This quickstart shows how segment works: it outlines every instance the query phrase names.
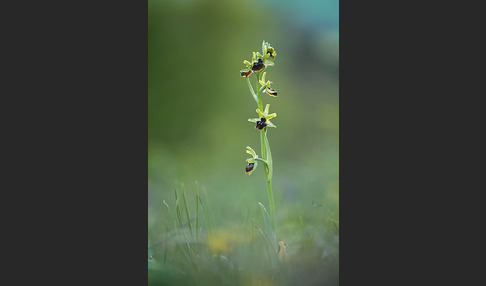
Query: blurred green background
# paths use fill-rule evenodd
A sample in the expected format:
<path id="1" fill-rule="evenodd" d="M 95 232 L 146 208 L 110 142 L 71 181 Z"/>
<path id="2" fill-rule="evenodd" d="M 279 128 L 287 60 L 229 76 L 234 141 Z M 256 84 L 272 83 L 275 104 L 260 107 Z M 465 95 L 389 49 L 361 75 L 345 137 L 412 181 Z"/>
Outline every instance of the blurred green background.
<path id="1" fill-rule="evenodd" d="M 244 67 L 243 60 L 251 60 L 252 51 L 261 51 L 262 40 L 268 41 L 276 50 L 275 66 L 267 68 L 267 78 L 278 92 L 278 99 L 263 95 L 263 103 L 271 105 L 270 111 L 279 114 L 272 122 L 278 127 L 269 129 L 268 136 L 272 149 L 274 165 L 273 186 L 277 211 L 277 221 L 282 225 L 289 221 L 301 218 L 310 225 L 327 225 L 330 212 L 338 219 L 339 209 L 339 123 L 339 23 L 339 0 L 263 1 L 183 0 L 148 0 L 148 213 L 149 239 L 154 239 L 165 230 L 160 223 L 164 218 L 163 200 L 174 201 L 174 188 L 184 184 L 187 192 L 194 192 L 195 180 L 207 195 L 217 226 L 237 225 L 247 217 L 249 211 L 259 202 L 268 205 L 263 168 L 258 168 L 250 177 L 244 173 L 246 155 L 245 146 L 251 146 L 260 154 L 259 133 L 247 119 L 256 116 L 256 105 L 250 93 L 245 79 L 240 77 L 239 72 Z M 313 201 L 328 207 L 329 211 L 312 205 Z M 290 242 L 288 235 L 283 230 L 279 235 Z M 250 79 L 255 83 L 254 74 Z"/>

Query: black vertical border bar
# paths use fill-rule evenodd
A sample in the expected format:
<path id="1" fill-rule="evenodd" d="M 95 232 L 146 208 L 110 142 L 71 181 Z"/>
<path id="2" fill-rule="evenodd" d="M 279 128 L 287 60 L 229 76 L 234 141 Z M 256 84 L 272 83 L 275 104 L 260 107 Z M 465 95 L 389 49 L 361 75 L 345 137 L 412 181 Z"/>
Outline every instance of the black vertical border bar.
<path id="1" fill-rule="evenodd" d="M 407 259 L 411 259 L 407 239 L 413 232 L 412 224 L 405 217 L 412 218 L 410 209 L 406 207 L 408 201 L 406 183 L 410 178 L 403 177 L 408 171 L 402 163 L 406 154 L 404 121 L 407 117 L 403 81 L 408 76 L 403 69 L 405 59 L 410 55 L 407 46 L 411 43 L 403 41 L 405 28 L 410 25 L 411 21 L 404 21 L 399 9 L 391 9 L 391 5 L 382 1 L 340 1 L 340 171 L 340 284 L 344 286 L 360 284 L 364 281 L 372 281 L 376 285 L 386 285 L 395 284 L 399 276 L 404 281 L 411 278 L 404 274 Z"/>
<path id="2" fill-rule="evenodd" d="M 4 205 L 15 205 L 10 213 L 21 221 L 13 223 L 16 229 L 11 231 L 4 229 L 4 233 L 15 238 L 13 261 L 8 262 L 21 272 L 13 277 L 25 284 L 25 279 L 57 285 L 69 285 L 75 282 L 87 285 L 147 285 L 147 171 L 148 133 L 147 118 L 148 88 L 148 17 L 146 1 L 118 1 L 46 2 L 23 2 L 5 10 L 13 19 L 4 19 L 9 28 L 4 40 L 9 51 L 4 63 L 9 72 L 8 84 L 15 88 L 9 94 L 8 110 L 13 111 L 9 118 L 8 126 L 14 136 L 3 134 L 14 147 L 8 149 L 17 165 L 9 164 L 9 169 L 17 172 L 4 178 L 12 181 L 8 190 L 18 198 L 3 199 Z"/>
<path id="3" fill-rule="evenodd" d="M 107 83 L 109 89 L 113 88 L 106 100 L 106 107 L 111 108 L 106 119 L 109 126 L 112 130 L 108 136 L 106 147 L 111 150 L 106 158 L 112 170 L 108 171 L 108 189 L 106 196 L 107 208 L 103 216 L 107 219 L 107 228 L 103 222 L 101 227 L 108 237 L 105 249 L 110 249 L 107 253 L 109 260 L 114 265 L 105 264 L 108 273 L 107 284 L 133 285 L 147 285 L 148 281 L 147 270 L 147 254 L 146 249 L 148 238 L 147 204 L 148 176 L 148 66 L 148 1 L 117 1 L 107 3 L 113 8 L 109 16 L 100 17 L 101 21 L 105 18 L 112 22 L 107 27 L 112 37 L 106 40 L 107 46 L 106 52 L 110 59 L 102 56 L 101 61 L 106 61 L 106 65 L 111 67 Z"/>
<path id="4" fill-rule="evenodd" d="M 475 200 L 467 192 L 476 192 L 479 188 L 471 183 L 476 171 L 471 165 L 462 161 L 466 158 L 477 159 L 477 154 L 472 147 L 478 141 L 467 136 L 476 135 L 478 130 L 464 132 L 471 122 L 461 121 L 481 113 L 473 108 L 483 105 L 471 103 L 479 90 L 472 87 L 475 75 L 464 63 L 476 64 L 478 57 L 469 51 L 478 46 L 472 42 L 478 39 L 470 24 L 477 19 L 469 7 L 466 14 L 461 7 L 422 2 L 393 3 L 384 1 L 340 1 L 340 283 L 345 286 L 370 281 L 375 285 L 441 284 L 445 281 L 458 285 L 467 285 L 466 281 L 479 281 L 474 278 L 476 263 L 464 256 L 478 252 L 472 246 L 480 222 L 467 227 L 467 222 L 481 216 L 471 213 L 483 208 L 473 206 Z M 464 92 L 469 88 L 475 91 Z"/>

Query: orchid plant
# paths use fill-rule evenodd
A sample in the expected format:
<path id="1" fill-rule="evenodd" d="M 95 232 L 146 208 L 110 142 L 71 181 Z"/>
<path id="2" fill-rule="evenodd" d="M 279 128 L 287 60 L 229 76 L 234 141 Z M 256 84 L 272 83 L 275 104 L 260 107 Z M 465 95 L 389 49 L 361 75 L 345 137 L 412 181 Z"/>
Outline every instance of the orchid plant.
<path id="1" fill-rule="evenodd" d="M 255 128 L 259 131 L 261 144 L 261 151 L 262 157 L 260 158 L 254 150 L 248 146 L 246 152 L 253 157 L 246 160 L 248 164 L 244 171 L 250 176 L 260 163 L 263 164 L 265 173 L 267 192 L 272 220 L 275 221 L 275 203 L 272 188 L 273 162 L 269 142 L 267 136 L 267 131 L 268 127 L 277 128 L 270 120 L 276 117 L 277 113 L 269 113 L 270 104 L 268 104 L 263 109 L 262 94 L 267 94 L 272 97 L 277 97 L 277 91 L 270 87 L 272 81 L 266 81 L 266 68 L 274 65 L 274 60 L 276 56 L 275 49 L 267 42 L 263 41 L 262 46 L 262 54 L 254 51 L 251 62 L 247 60 L 243 62 L 247 67 L 239 71 L 241 76 L 246 78 L 249 89 L 258 107 L 256 110 L 259 118 L 250 118 L 248 121 L 256 124 Z M 256 74 L 256 94 L 250 82 L 250 75 Z"/>

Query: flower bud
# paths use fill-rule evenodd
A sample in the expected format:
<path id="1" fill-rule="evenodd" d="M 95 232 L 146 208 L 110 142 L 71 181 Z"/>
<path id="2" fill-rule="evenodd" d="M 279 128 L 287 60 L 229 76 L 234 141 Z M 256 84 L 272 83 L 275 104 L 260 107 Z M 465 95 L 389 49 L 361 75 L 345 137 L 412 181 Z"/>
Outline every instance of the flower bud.
<path id="1" fill-rule="evenodd" d="M 272 60 L 275 58 L 276 53 L 273 47 L 268 47 L 267 50 L 267 54 L 270 54 L 269 58 Z"/>

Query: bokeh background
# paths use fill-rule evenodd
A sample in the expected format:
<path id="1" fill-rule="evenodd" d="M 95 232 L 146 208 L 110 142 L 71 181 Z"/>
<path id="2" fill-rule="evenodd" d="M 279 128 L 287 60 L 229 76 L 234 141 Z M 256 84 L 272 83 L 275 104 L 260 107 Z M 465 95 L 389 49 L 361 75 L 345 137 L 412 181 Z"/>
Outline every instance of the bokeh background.
<path id="1" fill-rule="evenodd" d="M 268 136 L 272 150 L 274 165 L 273 186 L 279 223 L 299 218 L 310 225 L 328 225 L 330 213 L 339 220 L 339 121 L 339 0 L 302 0 L 298 1 L 272 0 L 259 1 L 253 0 L 235 1 L 213 0 L 148 0 L 148 222 L 149 239 L 153 239 L 164 230 L 160 223 L 164 216 L 163 200 L 173 200 L 175 188 L 184 184 L 187 192 L 193 192 L 197 180 L 200 189 L 206 193 L 214 214 L 215 226 L 236 225 L 246 218 L 258 201 L 268 206 L 263 168 L 258 168 L 250 177 L 244 173 L 246 155 L 245 146 L 251 146 L 260 154 L 259 133 L 247 119 L 256 116 L 256 105 L 250 93 L 245 79 L 240 77 L 239 72 L 244 67 L 243 60 L 251 60 L 252 51 L 261 51 L 262 40 L 268 41 L 276 50 L 275 66 L 267 68 L 267 78 L 278 92 L 278 99 L 262 94 L 263 103 L 271 105 L 270 111 L 279 114 L 272 122 L 278 127 L 269 129 Z M 327 207 L 314 207 L 313 202 Z M 282 231 L 279 236 L 291 235 Z M 333 241 L 333 252 L 338 251 Z"/>

